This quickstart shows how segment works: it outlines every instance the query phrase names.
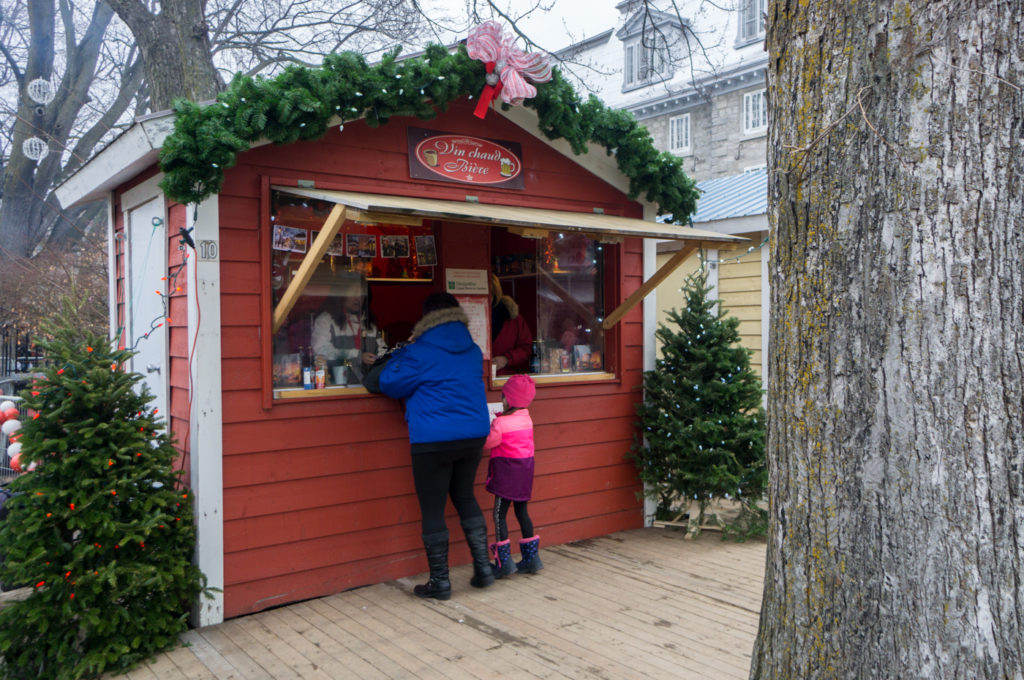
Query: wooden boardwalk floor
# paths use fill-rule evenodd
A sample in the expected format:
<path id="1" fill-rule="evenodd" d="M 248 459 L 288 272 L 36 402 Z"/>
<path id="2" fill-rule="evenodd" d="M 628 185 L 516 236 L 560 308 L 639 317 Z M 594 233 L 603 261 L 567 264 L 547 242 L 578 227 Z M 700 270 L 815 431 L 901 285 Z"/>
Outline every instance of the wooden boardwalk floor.
<path id="1" fill-rule="evenodd" d="M 765 556 L 763 540 L 739 544 L 721 541 L 718 534 L 706 531 L 698 540 L 686 540 L 681 532 L 664 529 L 642 529 L 540 550 L 545 569 L 534 576 L 513 576 L 481 591 L 468 586 L 472 568 L 467 565 L 452 569 L 453 597 L 449 602 L 417 599 L 411 593 L 412 585 L 426 579 L 401 579 L 254 614 L 183 634 L 185 646 L 164 654 L 120 677 L 135 680 L 329 680 L 365 678 L 480 680 L 494 678 L 575 678 L 581 680 L 660 679 L 746 679 L 759 616 Z"/>

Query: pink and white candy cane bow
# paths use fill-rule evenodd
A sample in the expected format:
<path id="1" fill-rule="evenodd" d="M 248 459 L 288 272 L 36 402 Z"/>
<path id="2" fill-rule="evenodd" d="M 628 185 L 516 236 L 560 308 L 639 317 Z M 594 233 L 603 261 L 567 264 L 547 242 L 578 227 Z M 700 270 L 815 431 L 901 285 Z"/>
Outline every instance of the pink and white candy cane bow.
<path id="1" fill-rule="evenodd" d="M 515 36 L 505 32 L 497 22 L 487 21 L 472 29 L 467 37 L 467 49 L 469 57 L 485 62 L 487 83 L 482 92 L 474 113 L 478 117 L 483 119 L 491 102 L 498 96 L 506 103 L 519 104 L 525 99 L 536 97 L 536 88 L 527 82 L 527 78 L 535 83 L 548 82 L 551 78 L 551 68 L 548 55 L 541 53 L 525 53 L 514 45 Z"/>

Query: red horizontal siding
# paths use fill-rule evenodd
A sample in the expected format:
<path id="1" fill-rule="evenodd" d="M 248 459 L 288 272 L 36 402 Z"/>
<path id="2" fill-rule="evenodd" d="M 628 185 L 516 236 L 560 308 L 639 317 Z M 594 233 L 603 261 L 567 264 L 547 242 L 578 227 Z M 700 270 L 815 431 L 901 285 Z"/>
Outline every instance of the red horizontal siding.
<path id="1" fill-rule="evenodd" d="M 399 506 L 409 518 L 405 521 L 382 522 L 356 507 L 342 511 L 344 520 L 356 515 L 357 526 L 350 531 L 340 530 L 347 525 L 339 519 L 335 526 L 339 529 L 327 535 L 316 536 L 295 524 L 280 526 L 276 544 L 231 550 L 231 561 L 225 560 L 225 572 L 231 574 L 225 585 L 330 566 L 342 554 L 346 560 L 359 561 L 372 558 L 399 555 L 422 549 L 418 511 L 414 508 Z M 548 501 L 536 506 L 535 530 L 538 534 L 563 531 L 570 525 L 621 512 L 623 505 L 635 502 L 631 489 L 618 489 L 563 501 Z M 469 554 L 458 528 L 457 518 L 450 516 L 448 520 L 452 530 L 452 549 L 456 563 L 469 561 Z M 552 514 L 551 510 L 559 513 L 550 525 L 538 519 Z M 395 512 L 389 519 L 396 520 L 401 516 Z M 358 518 L 365 520 L 359 525 Z"/>
<path id="2" fill-rule="evenodd" d="M 246 327 L 238 326 L 222 326 L 221 339 L 221 350 L 223 359 L 260 357 L 261 353 L 260 335 L 257 329 L 250 326 Z"/>
<path id="3" fill-rule="evenodd" d="M 281 482 L 347 474 L 398 467 L 408 470 L 409 446 L 407 440 L 403 438 L 375 442 L 370 456 L 365 442 L 304 448 L 300 450 L 285 449 L 266 452 L 226 456 L 223 465 L 226 488 L 253 486 L 275 482 Z"/>
<path id="4" fill-rule="evenodd" d="M 252 319 L 259 318 L 261 299 L 256 290 L 243 294 L 222 293 L 221 324 L 225 326 L 245 326 L 251 328 Z"/>
<path id="5" fill-rule="evenodd" d="M 329 566 L 275 576 L 263 576 L 244 583 L 234 583 L 225 589 L 225 609 L 230 617 L 286 603 L 424 572 L 427 567 L 422 550 L 415 547 L 410 550 L 388 555 L 376 555 L 366 559 L 340 562 Z M 541 539 L 541 547 L 591 538 L 639 526 L 640 522 L 637 511 L 633 508 L 591 515 L 583 519 L 561 523 L 538 529 Z M 468 553 L 462 545 L 452 545 L 450 561 L 453 566 L 470 562 Z M 231 571 L 232 565 L 225 563 L 226 570 Z M 469 586 L 466 584 L 455 584 L 456 588 Z"/>
<path id="6" fill-rule="evenodd" d="M 222 261 L 220 266 L 221 274 L 221 293 L 229 295 L 235 293 L 249 294 L 259 291 L 261 286 L 261 270 L 258 262 L 244 262 Z"/>
<path id="7" fill-rule="evenodd" d="M 259 357 L 245 357 L 241 358 L 222 358 L 221 373 L 222 389 L 225 393 L 236 390 L 258 390 L 261 385 L 261 363 Z M 224 394 L 222 398 L 226 399 L 228 395 Z"/>

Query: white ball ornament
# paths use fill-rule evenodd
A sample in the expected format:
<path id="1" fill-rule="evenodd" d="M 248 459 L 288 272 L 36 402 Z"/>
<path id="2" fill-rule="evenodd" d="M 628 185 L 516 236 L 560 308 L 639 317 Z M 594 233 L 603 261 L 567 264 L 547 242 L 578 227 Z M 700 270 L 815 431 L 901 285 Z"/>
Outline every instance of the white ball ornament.
<path id="1" fill-rule="evenodd" d="M 9 445 L 7 451 L 8 457 L 13 458 L 20 455 L 22 449 L 22 445 L 20 442 L 16 442 Z"/>
<path id="2" fill-rule="evenodd" d="M 18 431 L 21 427 L 21 422 L 16 419 L 12 419 L 4 422 L 2 426 L 0 426 L 0 430 L 4 434 L 9 436 L 14 433 Z"/>
<path id="3" fill-rule="evenodd" d="M 27 469 L 28 472 L 31 472 L 37 469 L 38 465 L 37 461 L 32 461 L 29 465 Z"/>
<path id="4" fill-rule="evenodd" d="M 31 160 L 36 161 L 42 161 L 49 153 L 49 148 L 46 141 L 38 137 L 30 137 L 23 142 L 22 149 L 25 156 Z"/>
<path id="5" fill-rule="evenodd" d="M 48 80 L 41 78 L 36 78 L 28 83 L 27 89 L 27 93 L 30 98 L 37 103 L 44 105 L 49 104 L 54 98 L 55 94 L 53 86 Z"/>
<path id="6" fill-rule="evenodd" d="M 10 409 L 16 408 L 16 404 L 10 400 L 6 400 L 0 403 L 0 412 L 5 412 Z"/>

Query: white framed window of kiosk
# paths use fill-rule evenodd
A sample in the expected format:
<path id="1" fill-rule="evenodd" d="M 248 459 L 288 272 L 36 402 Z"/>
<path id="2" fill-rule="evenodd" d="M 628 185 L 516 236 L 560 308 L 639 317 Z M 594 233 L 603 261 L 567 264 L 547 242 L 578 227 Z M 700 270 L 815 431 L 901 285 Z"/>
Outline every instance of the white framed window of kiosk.
<path id="1" fill-rule="evenodd" d="M 492 362 L 505 354 L 509 362 L 495 372 L 498 380 L 512 373 L 526 373 L 540 377 L 541 382 L 610 378 L 606 334 L 602 327 L 610 285 L 606 272 L 606 254 L 615 246 L 602 243 L 580 232 L 548 232 L 537 238 L 526 238 L 517 234 L 515 229 L 493 228 L 492 233 L 492 270 L 501 285 L 502 300 L 497 301 L 492 290 L 491 350 Z M 511 348 L 506 325 L 517 325 L 526 331 L 531 341 L 527 348 Z M 522 321 L 508 320 L 516 313 Z M 521 331 L 514 334 L 523 342 Z"/>
<path id="2" fill-rule="evenodd" d="M 418 220 L 401 223 L 344 221 L 320 262 L 308 265 L 314 268 L 303 290 L 294 300 L 272 334 L 272 386 L 275 399 L 364 392 L 361 381 L 374 360 L 396 342 L 407 340 L 413 324 L 406 321 L 428 293 L 432 281 L 437 263 L 436 226 L 431 220 Z M 270 239 L 270 296 L 272 309 L 278 308 L 292 280 L 298 276 L 306 255 L 335 204 L 275 191 L 271 192 Z M 401 310 L 395 311 L 394 299 L 406 300 Z"/>

